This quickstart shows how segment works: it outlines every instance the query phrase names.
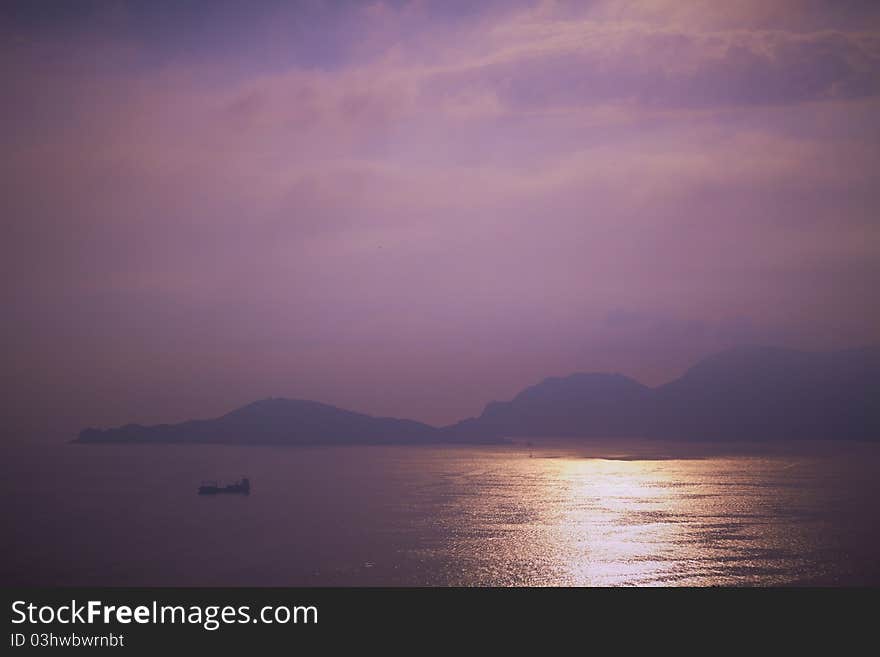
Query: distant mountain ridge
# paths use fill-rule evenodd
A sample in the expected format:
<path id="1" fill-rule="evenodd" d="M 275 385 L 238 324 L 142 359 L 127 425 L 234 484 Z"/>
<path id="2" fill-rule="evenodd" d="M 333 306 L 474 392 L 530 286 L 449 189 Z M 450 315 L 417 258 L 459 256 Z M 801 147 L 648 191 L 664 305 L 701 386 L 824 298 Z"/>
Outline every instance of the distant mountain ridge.
<path id="1" fill-rule="evenodd" d="M 551 378 L 518 394 L 511 402 L 490 402 L 481 415 L 442 429 L 462 439 L 470 435 L 601 437 L 627 437 L 701 440 L 843 439 L 880 440 L 880 347 L 816 353 L 771 347 L 737 347 L 702 360 L 674 381 L 652 389 L 619 374 L 574 374 L 563 379 Z"/>
<path id="2" fill-rule="evenodd" d="M 174 442 L 258 444 L 420 444 L 450 442 L 487 443 L 512 437 L 659 438 L 694 440 L 854 439 L 880 441 L 880 348 L 873 347 L 832 352 L 806 352 L 773 347 L 737 347 L 702 360 L 674 381 L 652 388 L 617 373 L 576 373 L 566 377 L 551 377 L 522 391 L 508 402 L 489 402 L 481 415 L 440 429 L 412 420 L 374 417 L 311 401 L 275 399 L 257 401 L 216 419 L 152 426 L 129 425 L 109 430 L 87 429 L 80 432 L 77 442 Z"/>
<path id="3" fill-rule="evenodd" d="M 490 402 L 479 417 L 466 420 L 440 430 L 448 435 L 464 438 L 470 435 L 505 436 L 604 437 L 627 436 L 640 436 L 644 431 L 628 409 L 640 407 L 650 395 L 651 389 L 634 380 L 619 374 L 593 373 L 576 373 L 564 378 L 552 377 L 522 391 L 509 402 Z"/>
<path id="4" fill-rule="evenodd" d="M 438 429 L 413 420 L 377 417 L 345 410 L 314 401 L 271 398 L 254 402 L 215 419 L 186 421 L 182 423 L 147 426 L 133 424 L 108 430 L 86 429 L 79 433 L 78 442 L 224 443 L 235 444 L 344 444 L 357 443 L 380 444 L 435 442 L 439 439 Z"/>

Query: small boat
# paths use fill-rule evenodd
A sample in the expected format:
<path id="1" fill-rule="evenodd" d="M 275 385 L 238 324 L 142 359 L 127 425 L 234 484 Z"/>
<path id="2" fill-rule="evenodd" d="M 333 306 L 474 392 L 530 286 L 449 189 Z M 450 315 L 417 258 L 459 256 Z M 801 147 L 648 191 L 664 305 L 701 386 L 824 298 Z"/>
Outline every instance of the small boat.
<path id="1" fill-rule="evenodd" d="M 242 477 L 238 482 L 222 486 L 216 481 L 203 481 L 198 490 L 198 495 L 233 494 L 240 494 L 249 495 L 250 491 L 250 483 L 248 477 Z"/>

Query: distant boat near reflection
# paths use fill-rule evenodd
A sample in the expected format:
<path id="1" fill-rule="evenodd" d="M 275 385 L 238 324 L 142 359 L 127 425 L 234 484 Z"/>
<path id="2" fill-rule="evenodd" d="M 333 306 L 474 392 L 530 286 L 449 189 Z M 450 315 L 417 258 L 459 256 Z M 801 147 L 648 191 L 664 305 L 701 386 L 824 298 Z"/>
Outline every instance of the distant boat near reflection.
<path id="1" fill-rule="evenodd" d="M 238 494 L 249 495 L 250 491 L 250 483 L 248 477 L 242 477 L 238 482 L 222 486 L 216 481 L 203 481 L 198 490 L 198 495 L 234 494 Z"/>
<path id="2" fill-rule="evenodd" d="M 880 585 L 880 442 L 791 441 L 720 443 L 650 440 L 566 441 L 535 437 L 532 459 L 524 445 L 339 446 L 296 449 L 229 445 L 122 445 L 41 447 L 2 451 L 9 489 L 28 504 L 7 504 L 8 525 L 17 528 L 0 542 L 0 586 L 20 586 L 876 586 Z M 211 475 L 222 489 L 246 473 L 259 481 L 257 495 L 193 496 L 201 480 Z"/>

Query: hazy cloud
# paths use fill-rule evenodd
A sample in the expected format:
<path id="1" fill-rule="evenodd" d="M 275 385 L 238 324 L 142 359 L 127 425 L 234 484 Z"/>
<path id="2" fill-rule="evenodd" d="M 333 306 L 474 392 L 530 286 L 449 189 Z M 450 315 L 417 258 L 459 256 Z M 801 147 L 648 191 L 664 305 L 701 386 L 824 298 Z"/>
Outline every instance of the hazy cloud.
<path id="1" fill-rule="evenodd" d="M 2 174 L 4 338 L 11 374 L 3 387 L 22 427 L 40 424 L 34 397 L 65 408 L 53 429 L 207 415 L 267 394 L 308 397 L 374 412 L 450 422 L 549 374 L 607 368 L 655 382 L 675 375 L 699 356 L 739 341 L 769 341 L 803 347 L 845 346 L 878 339 L 880 324 L 874 289 L 879 278 L 878 9 L 863 3 L 657 3 L 410 3 L 282 5 L 193 9 L 191 14 L 112 14 L 100 3 L 80 17 L 12 18 L 3 25 Z"/>

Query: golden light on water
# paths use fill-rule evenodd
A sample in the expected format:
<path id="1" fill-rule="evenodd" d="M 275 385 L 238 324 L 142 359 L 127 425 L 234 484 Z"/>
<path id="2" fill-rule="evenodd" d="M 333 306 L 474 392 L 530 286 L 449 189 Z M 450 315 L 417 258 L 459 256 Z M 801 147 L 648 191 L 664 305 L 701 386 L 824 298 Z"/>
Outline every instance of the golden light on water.
<path id="1" fill-rule="evenodd" d="M 644 579 L 659 583 L 669 566 L 661 557 L 675 541 L 676 525 L 667 521 L 670 513 L 677 504 L 663 472 L 651 467 L 651 462 L 596 459 L 564 459 L 560 477 L 568 484 L 569 502 L 561 519 L 561 543 L 566 546 L 568 583 L 578 585 L 608 585 Z"/>
<path id="2" fill-rule="evenodd" d="M 869 445 L 805 455 L 803 447 L 786 455 L 756 448 L 754 454 L 726 455 L 722 446 L 703 446 L 698 457 L 694 445 L 632 444 L 624 455 L 620 442 L 610 445 L 462 448 L 217 449 L 206 452 L 202 446 L 176 449 L 72 449 L 48 471 L 40 450 L 18 465 L 18 473 L 44 473 L 16 480 L 36 518 L 62 509 L 66 524 L 21 534 L 22 547 L 3 561 L 8 580 L 17 573 L 47 573 L 52 582 L 130 585 L 164 582 L 199 586 L 221 581 L 238 585 L 372 585 L 555 586 L 757 585 L 880 581 L 876 563 L 878 447 Z M 195 470 L 240 471 L 242 464 L 260 488 L 247 499 L 206 500 L 190 493 Z M 133 479 L 148 483 L 144 489 L 127 485 Z M 72 535 L 85 542 L 64 543 Z M 223 547 L 206 553 L 205 544 Z M 660 458 L 659 449 L 675 458 Z"/>
<path id="3" fill-rule="evenodd" d="M 444 581 L 452 584 L 616 586 L 777 584 L 825 577 L 825 556 L 815 551 L 829 543 L 827 507 L 830 498 L 816 492 L 835 481 L 810 460 L 792 461 L 772 456 L 708 456 L 704 458 L 596 457 L 549 449 L 534 454 L 509 455 L 502 459 L 476 457 L 449 478 L 440 477 L 441 485 L 425 491 L 426 499 L 441 500 L 439 506 L 432 505 L 430 525 L 442 533 L 443 541 L 419 555 L 430 561 L 452 553 L 455 561 L 451 573 L 444 573 Z"/>

